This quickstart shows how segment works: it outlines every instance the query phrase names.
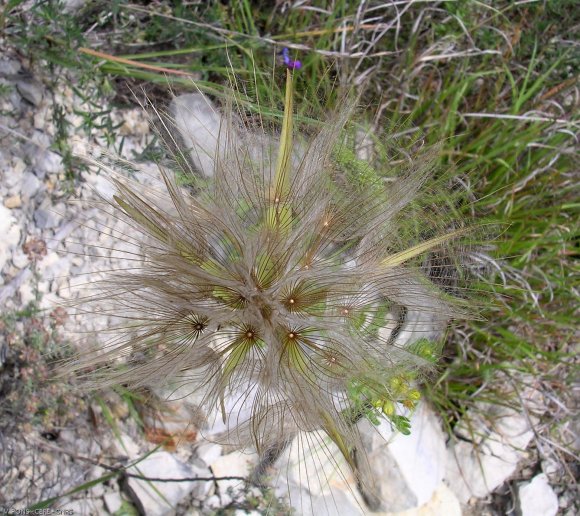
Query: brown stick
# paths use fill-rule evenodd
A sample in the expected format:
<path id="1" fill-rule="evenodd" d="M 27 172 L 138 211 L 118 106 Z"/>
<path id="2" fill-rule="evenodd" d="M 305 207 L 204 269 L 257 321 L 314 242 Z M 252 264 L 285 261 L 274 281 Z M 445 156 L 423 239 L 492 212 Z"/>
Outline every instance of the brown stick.
<path id="1" fill-rule="evenodd" d="M 148 64 L 124 58 L 118 57 L 83 47 L 77 49 L 82 53 L 103 59 L 128 65 L 158 72 L 194 78 L 193 74 L 179 70 L 175 70 L 171 69 Z"/>

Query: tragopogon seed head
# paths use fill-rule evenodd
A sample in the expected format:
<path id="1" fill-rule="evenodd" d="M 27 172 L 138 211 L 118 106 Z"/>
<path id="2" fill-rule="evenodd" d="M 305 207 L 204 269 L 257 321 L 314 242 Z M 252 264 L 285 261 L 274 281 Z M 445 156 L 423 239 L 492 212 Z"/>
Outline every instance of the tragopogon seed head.
<path id="1" fill-rule="evenodd" d="M 187 383 L 204 395 L 201 403 L 207 412 L 221 406 L 227 439 L 264 450 L 278 445 L 296 432 L 324 429 L 354 468 L 352 448 L 358 443 L 354 423 L 363 415 L 384 415 L 405 431 L 405 420 L 398 412 L 401 403 L 411 408 L 419 395 L 412 385 L 419 370 L 433 363 L 433 347 L 426 339 L 459 309 L 449 294 L 436 286 L 437 266 L 450 256 L 451 244 L 468 230 L 451 226 L 435 234 L 433 221 L 413 220 L 419 211 L 414 202 L 434 167 L 426 152 L 420 155 L 395 182 L 387 183 L 346 154 L 344 129 L 352 110 L 347 108 L 328 122 L 310 141 L 295 134 L 292 110 L 292 77 L 288 72 L 285 111 L 278 145 L 264 137 L 240 136 L 237 119 L 230 108 L 222 122 L 211 157 L 213 176 L 194 194 L 178 185 L 173 174 L 161 168 L 165 192 L 137 189 L 129 180 L 115 179 L 116 192 L 112 204 L 131 225 L 141 244 L 141 264 L 134 269 L 115 273 L 104 283 L 98 301 L 110 305 L 125 322 L 117 331 L 113 345 L 104 353 L 79 360 L 78 368 L 90 367 L 94 385 L 160 386 Z M 396 315 L 406 313 L 413 325 L 411 338 L 402 334 L 410 329 L 388 330 Z M 177 162 L 186 164 L 190 156 L 180 150 Z M 166 133 L 172 140 L 175 130 L 166 125 Z M 227 399 L 238 409 L 225 411 Z"/>

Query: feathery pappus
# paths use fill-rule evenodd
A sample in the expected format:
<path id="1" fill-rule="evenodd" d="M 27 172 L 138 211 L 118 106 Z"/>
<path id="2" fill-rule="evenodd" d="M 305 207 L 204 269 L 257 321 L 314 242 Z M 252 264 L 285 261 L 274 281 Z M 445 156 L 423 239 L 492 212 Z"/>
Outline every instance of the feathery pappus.
<path id="1" fill-rule="evenodd" d="M 224 428 L 219 441 L 254 448 L 264 456 L 300 432 L 322 431 L 333 441 L 355 473 L 362 469 L 355 452 L 359 445 L 358 420 L 386 418 L 400 431 L 409 431 L 405 408 L 412 409 L 421 395 L 413 384 L 432 367 L 438 350 L 434 340 L 451 318 L 467 312 L 458 278 L 448 273 L 461 255 L 469 228 L 439 216 L 445 210 L 422 201 L 435 169 L 434 152 L 421 150 L 387 175 L 356 158 L 349 148 L 353 101 L 314 131 L 303 132 L 294 114 L 293 72 L 287 69 L 283 118 L 277 137 L 266 133 L 265 124 L 250 123 L 233 96 L 223 108 L 219 125 L 202 129 L 212 133 L 215 144 L 210 148 L 185 141 L 178 129 L 181 118 L 195 118 L 195 113 L 179 111 L 158 119 L 162 134 L 175 159 L 176 171 L 160 165 L 162 184 L 159 189 L 141 188 L 118 173 L 111 179 L 116 189 L 108 206 L 132 227 L 132 238 L 140 242 L 137 265 L 130 269 L 110 273 L 87 303 L 98 302 L 122 320 L 108 345 L 97 353 L 81 356 L 70 366 L 83 373 L 91 387 L 118 385 L 157 388 L 184 385 L 198 394 L 203 414 L 219 411 Z"/>

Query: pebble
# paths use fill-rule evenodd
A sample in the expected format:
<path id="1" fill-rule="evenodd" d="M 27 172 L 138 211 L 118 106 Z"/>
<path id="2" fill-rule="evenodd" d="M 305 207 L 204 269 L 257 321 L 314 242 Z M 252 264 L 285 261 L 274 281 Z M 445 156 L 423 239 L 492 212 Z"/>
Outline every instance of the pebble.
<path id="1" fill-rule="evenodd" d="M 21 236 L 21 229 L 16 220 L 9 209 L 3 205 L 0 205 L 0 235 L 3 235 L 0 239 L 0 271 L 11 257 L 11 253 L 18 244 Z"/>
<path id="2" fill-rule="evenodd" d="M 126 456 L 130 459 L 135 459 L 140 455 L 141 451 L 140 447 L 132 438 L 125 434 L 120 434 L 118 438 L 113 442 L 113 446 L 117 454 L 122 456 Z"/>
<path id="3" fill-rule="evenodd" d="M 545 459 L 541 461 L 541 467 L 543 472 L 549 477 L 558 473 L 563 469 L 559 462 L 553 459 Z"/>
<path id="4" fill-rule="evenodd" d="M 15 267 L 19 269 L 21 269 L 25 267 L 30 263 L 28 257 L 21 249 L 18 249 L 13 253 L 12 258 L 12 262 Z"/>
<path id="5" fill-rule="evenodd" d="M 174 513 L 175 507 L 191 493 L 196 497 L 203 498 L 212 485 L 212 482 L 183 481 L 179 482 L 154 482 L 142 480 L 130 476 L 127 481 L 127 488 L 140 513 L 146 516 L 160 516 Z M 169 478 L 180 479 L 203 476 L 210 476 L 209 470 L 194 467 L 178 460 L 171 453 L 165 452 L 154 453 L 139 461 L 138 465 L 128 470 L 129 473 L 135 473 L 151 478 Z"/>
<path id="6" fill-rule="evenodd" d="M 41 181 L 36 177 L 36 175 L 30 172 L 23 173 L 23 176 L 21 186 L 21 195 L 23 199 L 28 200 L 32 199 L 39 191 L 41 189 L 42 185 Z"/>
<path id="7" fill-rule="evenodd" d="M 372 478 L 367 481 L 372 494 L 376 499 L 374 509 L 397 511 L 413 509 L 428 502 L 442 482 L 447 458 L 445 437 L 436 414 L 423 402 L 411 417 L 411 434 L 407 436 L 397 434 L 393 435 L 389 424 L 384 422 L 376 428 L 367 421 L 363 421 L 360 426 L 364 446 Z"/>
<path id="8" fill-rule="evenodd" d="M 131 136 L 145 135 L 150 133 L 150 125 L 143 110 L 139 108 L 123 111 L 121 114 L 123 120 L 123 124 L 119 130 L 119 134 L 126 136 L 133 135 Z"/>
<path id="9" fill-rule="evenodd" d="M 3 58 L 0 61 L 0 77 L 9 77 L 17 75 L 21 68 L 21 65 L 19 61 L 15 59 Z"/>
<path id="10" fill-rule="evenodd" d="M 221 456 L 222 452 L 222 446 L 207 441 L 196 444 L 195 449 L 196 456 L 203 461 L 206 465 L 210 465 L 214 462 Z"/>
<path id="11" fill-rule="evenodd" d="M 117 492 L 110 492 L 105 494 L 103 498 L 105 506 L 109 513 L 114 514 L 120 509 L 123 501 L 121 495 Z"/>
<path id="12" fill-rule="evenodd" d="M 543 473 L 536 476 L 529 482 L 517 486 L 517 514 L 520 516 L 556 516 L 559 507 L 558 498 L 549 484 L 547 476 Z"/>
<path id="13" fill-rule="evenodd" d="M 45 150 L 38 153 L 34 161 L 35 171 L 39 177 L 44 177 L 48 174 L 57 174 L 63 171 L 64 169 L 62 158 L 59 154 L 49 150 Z"/>
<path id="14" fill-rule="evenodd" d="M 29 283 L 25 283 L 20 286 L 18 291 L 21 305 L 25 306 L 35 301 L 36 299 L 36 294 L 31 284 Z"/>
<path id="15" fill-rule="evenodd" d="M 22 205 L 22 200 L 20 196 L 21 195 L 12 195 L 4 200 L 4 206 L 7 208 L 11 209 L 20 208 Z"/>
<path id="16" fill-rule="evenodd" d="M 40 104 L 42 100 L 43 96 L 43 89 L 41 84 L 36 81 L 32 80 L 21 80 L 16 83 L 17 88 L 19 92 L 23 98 L 31 103 L 36 106 Z"/>
<path id="17" fill-rule="evenodd" d="M 62 214 L 64 210 L 60 209 L 59 211 L 59 206 L 51 207 L 48 203 L 44 203 L 42 207 L 40 207 L 35 211 L 34 216 L 34 220 L 38 228 L 43 229 L 50 229 L 58 227 L 63 218 Z M 61 208 L 64 206 L 60 206 Z"/>
<path id="18" fill-rule="evenodd" d="M 483 402 L 479 402 L 476 409 L 470 409 L 457 424 L 454 430 L 463 440 L 449 442 L 445 477 L 448 484 L 462 503 L 466 503 L 471 497 L 484 497 L 505 482 L 516 470 L 519 462 L 526 458 L 526 449 L 533 437 L 532 426 L 536 420 L 536 416 L 528 416 L 510 407 Z M 525 400 L 528 406 L 541 407 L 542 401 L 539 392 L 529 386 L 517 394 Z"/>
<path id="19" fill-rule="evenodd" d="M 7 171 L 4 177 L 4 185 L 8 190 L 11 194 L 15 194 L 19 193 L 19 189 L 24 177 L 23 174 L 26 168 L 26 165 L 22 159 L 18 158 L 14 158 L 10 164 L 6 164 Z"/>

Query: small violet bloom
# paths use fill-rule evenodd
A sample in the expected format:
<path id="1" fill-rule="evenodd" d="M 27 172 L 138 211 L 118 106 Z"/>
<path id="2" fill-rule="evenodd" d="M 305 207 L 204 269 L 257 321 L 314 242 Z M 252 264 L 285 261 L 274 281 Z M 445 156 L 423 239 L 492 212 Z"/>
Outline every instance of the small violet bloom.
<path id="1" fill-rule="evenodd" d="M 301 61 L 291 59 L 289 55 L 289 49 L 285 47 L 285 48 L 282 49 L 282 57 L 285 65 L 290 69 L 300 69 L 302 65 Z"/>

